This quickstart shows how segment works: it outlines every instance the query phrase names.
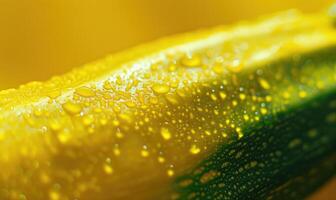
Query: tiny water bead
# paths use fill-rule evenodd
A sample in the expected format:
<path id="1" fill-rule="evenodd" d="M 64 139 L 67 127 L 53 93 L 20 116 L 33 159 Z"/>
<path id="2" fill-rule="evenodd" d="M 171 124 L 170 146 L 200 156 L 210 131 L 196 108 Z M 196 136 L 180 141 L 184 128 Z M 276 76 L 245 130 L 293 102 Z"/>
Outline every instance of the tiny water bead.
<path id="1" fill-rule="evenodd" d="M 219 92 L 219 95 L 222 100 L 226 99 L 227 96 L 225 92 Z"/>
<path id="2" fill-rule="evenodd" d="M 299 97 L 304 98 L 307 96 L 307 92 L 303 91 L 300 91 L 299 93 Z"/>
<path id="3" fill-rule="evenodd" d="M 141 156 L 144 157 L 148 157 L 149 155 L 149 151 L 147 149 L 143 149 L 142 151 L 141 149 Z"/>
<path id="4" fill-rule="evenodd" d="M 217 101 L 217 96 L 215 94 L 211 94 L 210 96 L 213 101 Z"/>
<path id="5" fill-rule="evenodd" d="M 192 145 L 189 151 L 190 151 L 191 154 L 197 154 L 201 152 L 201 149 L 195 145 Z"/>
<path id="6" fill-rule="evenodd" d="M 223 74 L 224 72 L 224 67 L 221 65 L 217 65 L 219 64 L 216 65 L 212 68 L 215 73 L 219 75 Z"/>
<path id="7" fill-rule="evenodd" d="M 59 193 L 55 191 L 51 191 L 49 194 L 50 200 L 60 200 L 61 198 L 60 199 L 60 194 Z"/>
<path id="8" fill-rule="evenodd" d="M 83 86 L 84 87 L 77 88 L 75 92 L 77 94 L 83 97 L 91 97 L 95 96 L 95 93 L 91 88 Z"/>
<path id="9" fill-rule="evenodd" d="M 106 164 L 105 163 L 103 168 L 105 172 L 105 173 L 109 175 L 113 173 L 113 168 L 110 166 Z"/>
<path id="10" fill-rule="evenodd" d="M 50 98 L 52 99 L 50 100 L 53 100 L 60 96 L 61 96 L 61 92 L 56 90 L 54 91 L 50 91 L 47 96 Z"/>
<path id="11" fill-rule="evenodd" d="M 165 128 L 161 128 L 161 133 L 162 137 L 166 140 L 170 140 L 172 136 L 169 130 L 170 129 Z"/>
<path id="12" fill-rule="evenodd" d="M 227 67 L 228 70 L 234 73 L 238 73 L 238 72 L 242 71 L 242 70 L 244 66 L 244 65 L 241 60 L 237 59 L 234 59 Z"/>
<path id="13" fill-rule="evenodd" d="M 62 129 L 62 124 L 60 122 L 56 121 L 51 121 L 49 126 L 52 131 L 57 132 Z"/>
<path id="14" fill-rule="evenodd" d="M 167 175 L 170 177 L 174 176 L 175 172 L 174 174 L 174 170 L 170 169 L 168 170 L 167 171 Z"/>
<path id="15" fill-rule="evenodd" d="M 61 131 L 63 132 L 58 133 L 57 137 L 60 143 L 61 142 L 62 144 L 66 144 L 71 138 L 71 133 L 70 133 L 66 131 Z"/>
<path id="16" fill-rule="evenodd" d="M 191 56 L 184 56 L 181 60 L 181 62 L 182 66 L 189 67 L 200 67 L 201 65 L 201 58 L 199 56 L 195 55 Z"/>
<path id="17" fill-rule="evenodd" d="M 82 108 L 80 105 L 70 102 L 67 102 L 62 105 L 62 106 L 65 111 L 70 114 L 73 115 L 77 114 L 81 112 Z"/>
<path id="18" fill-rule="evenodd" d="M 103 165 L 103 169 L 106 174 L 111 175 L 114 171 L 111 165 L 111 159 L 109 158 L 108 157 Z"/>
<path id="19" fill-rule="evenodd" d="M 266 90 L 270 89 L 271 87 L 268 82 L 268 81 L 262 78 L 259 78 L 258 80 L 261 87 L 265 89 Z"/>
<path id="20" fill-rule="evenodd" d="M 153 91 L 158 94 L 165 94 L 169 92 L 170 91 L 170 87 L 164 84 L 156 84 L 152 86 Z"/>
<path id="21" fill-rule="evenodd" d="M 261 114 L 263 114 L 264 115 L 268 113 L 266 112 L 268 112 L 266 108 L 261 108 L 260 110 Z"/>
<path id="22" fill-rule="evenodd" d="M 165 158 L 161 156 L 158 157 L 158 162 L 160 163 L 164 163 L 165 162 Z"/>

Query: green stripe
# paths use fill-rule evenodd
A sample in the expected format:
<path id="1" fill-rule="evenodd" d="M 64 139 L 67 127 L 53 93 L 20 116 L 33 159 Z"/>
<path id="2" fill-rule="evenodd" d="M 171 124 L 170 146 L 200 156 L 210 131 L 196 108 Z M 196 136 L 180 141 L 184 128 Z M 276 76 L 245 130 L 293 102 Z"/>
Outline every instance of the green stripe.
<path id="1" fill-rule="evenodd" d="M 297 56 L 271 64 L 262 68 L 266 74 L 275 73 L 279 70 L 283 70 L 284 74 L 288 74 L 282 84 L 289 84 L 297 88 L 303 88 L 314 93 L 315 89 L 303 84 L 298 80 L 304 76 L 309 78 L 309 74 L 305 74 L 308 68 L 314 67 L 318 71 L 331 72 L 320 79 L 331 79 L 330 88 L 321 92 L 316 91 L 314 96 L 293 104 L 274 105 L 270 102 L 266 107 L 273 109 L 283 109 L 283 111 L 270 115 L 266 115 L 259 123 L 249 124 L 243 128 L 244 136 L 241 140 L 233 139 L 229 142 L 224 144 L 212 155 L 203 161 L 197 166 L 176 179 L 173 185 L 179 199 L 264 199 L 268 198 L 281 199 L 299 199 L 303 198 L 336 173 L 336 90 L 332 81 L 335 74 L 336 48 L 333 47 L 302 56 Z M 244 109 L 242 104 L 241 111 L 235 111 L 239 113 Z M 317 74 L 311 74 L 312 79 Z M 296 71 L 293 76 L 292 70 Z"/>

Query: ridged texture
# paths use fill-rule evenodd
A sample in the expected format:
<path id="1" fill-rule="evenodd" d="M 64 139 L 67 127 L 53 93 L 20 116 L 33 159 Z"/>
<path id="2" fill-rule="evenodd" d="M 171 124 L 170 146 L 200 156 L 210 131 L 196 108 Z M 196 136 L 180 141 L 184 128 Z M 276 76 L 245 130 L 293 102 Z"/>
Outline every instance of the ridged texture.
<path id="1" fill-rule="evenodd" d="M 146 45 L 112 56 L 43 83 L 34 82 L 15 89 L 0 92 L 0 199 L 66 200 L 75 199 L 88 200 L 133 199 L 209 199 L 302 198 L 334 174 L 335 167 L 336 91 L 336 31 L 331 17 L 324 15 L 304 16 L 294 11 L 249 23 L 179 36 Z"/>

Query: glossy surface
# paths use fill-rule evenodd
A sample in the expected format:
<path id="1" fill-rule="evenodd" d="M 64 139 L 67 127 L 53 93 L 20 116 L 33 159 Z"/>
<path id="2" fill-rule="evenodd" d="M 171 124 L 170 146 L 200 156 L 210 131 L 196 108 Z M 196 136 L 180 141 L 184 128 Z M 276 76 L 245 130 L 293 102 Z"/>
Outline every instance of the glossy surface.
<path id="1" fill-rule="evenodd" d="M 0 164 L 4 170 L 0 174 L 1 196 L 5 199 L 49 199 L 53 200 L 74 199 L 142 199 L 175 198 L 191 194 L 196 199 L 202 197 L 202 186 L 195 192 L 174 187 L 181 177 L 188 176 L 190 171 L 210 159 L 223 147 L 225 152 L 233 147 L 236 160 L 241 156 L 237 148 L 250 138 L 254 138 L 253 131 L 245 131 L 247 126 L 251 129 L 261 123 L 283 123 L 281 115 L 286 115 L 297 108 L 303 109 L 302 119 L 309 119 L 312 114 L 309 102 L 323 102 L 316 127 L 327 124 L 331 131 L 335 128 L 334 93 L 336 79 L 334 49 L 336 42 L 336 31 L 331 18 L 325 15 L 306 16 L 293 11 L 249 24 L 244 24 L 185 35 L 142 46 L 104 59 L 43 83 L 35 82 L 10 90 L 0 92 Z M 285 165 L 294 168 L 301 158 L 297 156 L 310 151 L 295 151 L 297 147 L 305 144 L 314 146 L 326 140 L 320 153 L 312 156 L 332 156 L 335 139 L 328 130 L 317 134 L 312 123 L 312 129 L 307 132 L 309 137 L 319 139 L 306 141 L 295 135 L 288 136 L 291 140 L 280 140 L 279 148 L 289 149 L 295 156 Z M 219 172 L 209 169 L 198 180 L 204 184 L 215 179 Z M 253 168 L 261 163 L 252 159 L 246 168 Z M 262 131 L 262 138 L 268 138 L 273 131 Z M 231 191 L 243 195 L 232 185 Z M 273 189 L 282 185 L 283 181 L 273 185 Z M 187 181 L 186 186 L 194 184 L 194 180 Z M 239 145 L 229 148 L 230 143 Z M 275 196 L 279 193 L 271 192 Z"/>

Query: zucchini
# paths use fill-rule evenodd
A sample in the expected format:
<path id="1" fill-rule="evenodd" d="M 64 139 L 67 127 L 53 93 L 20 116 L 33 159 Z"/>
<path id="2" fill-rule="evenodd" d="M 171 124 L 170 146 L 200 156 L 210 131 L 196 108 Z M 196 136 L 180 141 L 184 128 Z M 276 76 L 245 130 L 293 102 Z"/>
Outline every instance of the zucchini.
<path id="1" fill-rule="evenodd" d="M 336 166 L 336 56 L 336 32 L 332 15 L 318 14 L 307 16 L 295 11 L 289 11 L 250 23 L 244 23 L 229 27 L 221 27 L 165 39 L 111 56 L 45 82 L 34 82 L 12 89 L 0 92 L 0 193 L 0 199 L 66 200 L 159 199 L 297 199 L 305 197 L 334 175 Z"/>

